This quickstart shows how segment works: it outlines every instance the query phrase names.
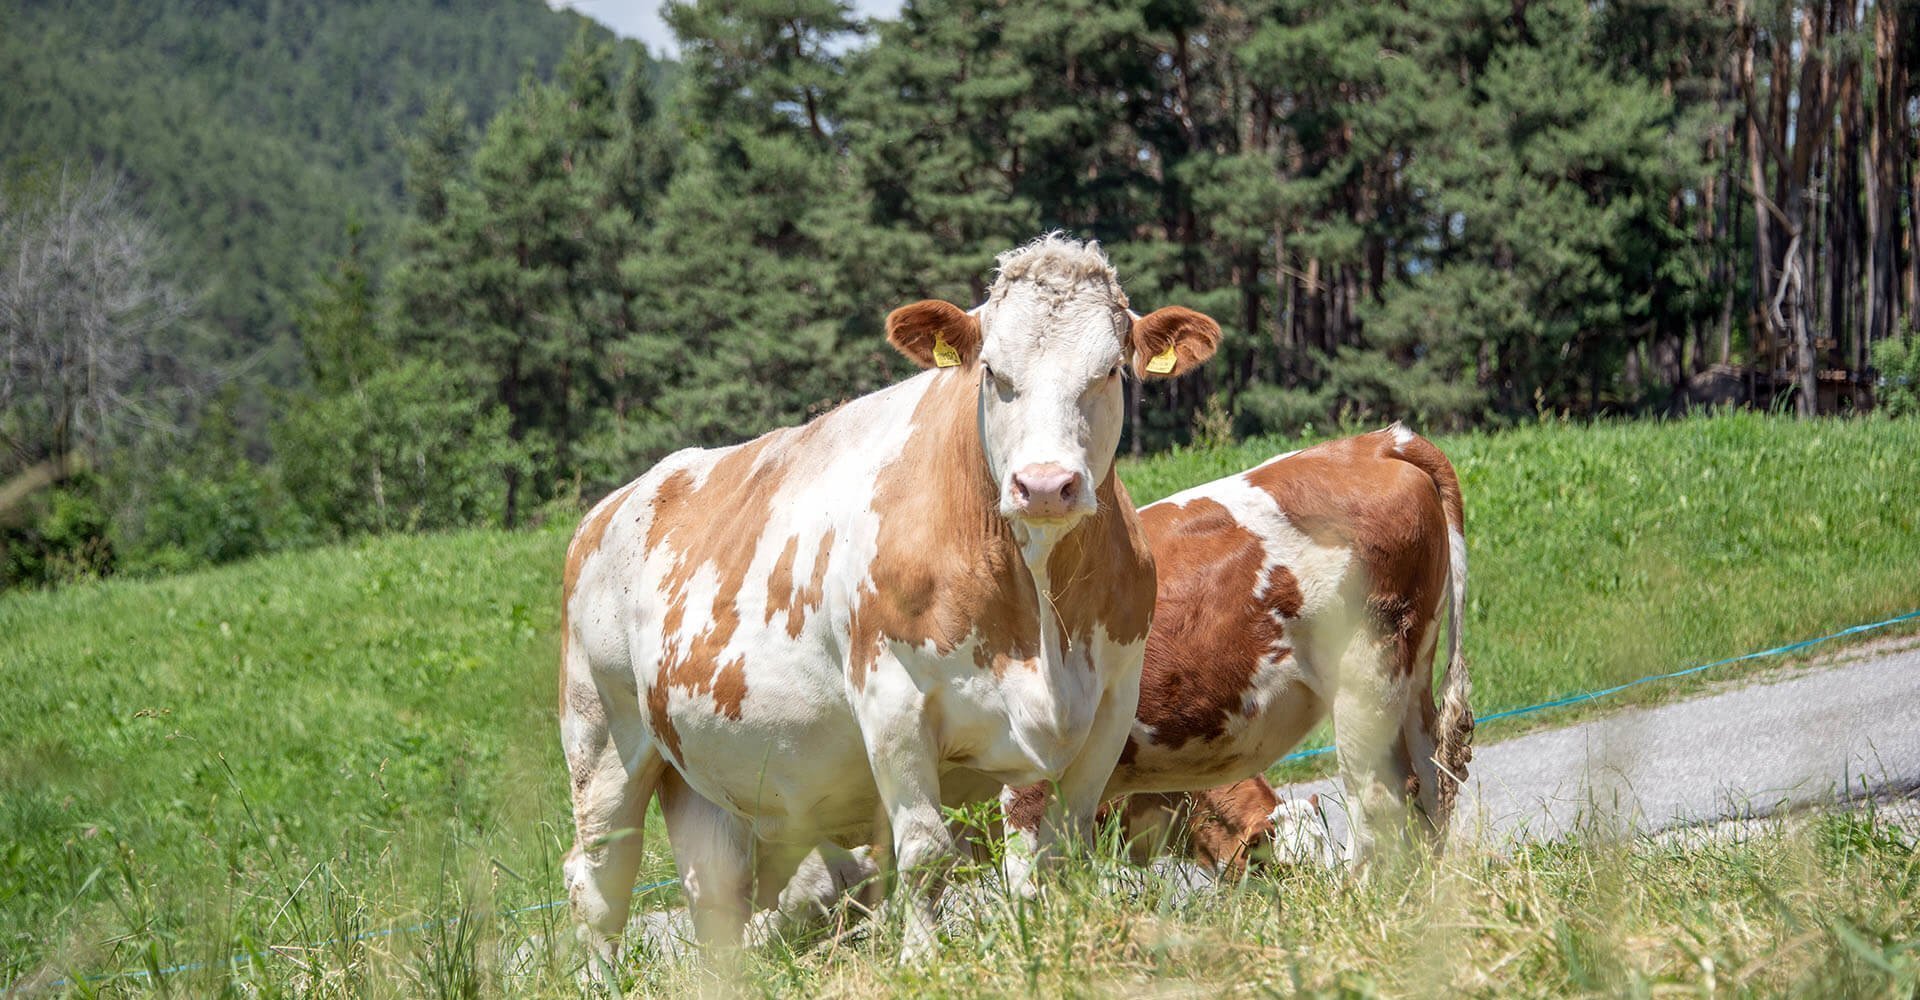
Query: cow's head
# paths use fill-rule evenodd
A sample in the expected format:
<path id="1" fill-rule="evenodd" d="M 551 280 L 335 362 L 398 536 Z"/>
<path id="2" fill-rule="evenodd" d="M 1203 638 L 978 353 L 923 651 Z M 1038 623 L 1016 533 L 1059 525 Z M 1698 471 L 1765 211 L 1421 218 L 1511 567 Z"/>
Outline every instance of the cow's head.
<path id="1" fill-rule="evenodd" d="M 969 312 L 944 301 L 928 300 L 897 309 L 888 318 L 888 338 L 902 353 L 924 367 L 954 367 L 979 380 L 978 423 L 986 464 L 999 489 L 1001 514 L 1033 528 L 1066 528 L 1097 509 L 1096 488 L 1109 472 L 1123 427 L 1122 369 L 1129 366 L 1142 378 L 1172 378 L 1204 362 L 1214 351 L 1221 333 L 1214 320 L 1184 307 L 1165 307 L 1142 317 L 1130 311 L 1113 269 L 1096 242 L 1084 244 L 1053 235 L 999 256 L 999 271 L 986 303 Z"/>

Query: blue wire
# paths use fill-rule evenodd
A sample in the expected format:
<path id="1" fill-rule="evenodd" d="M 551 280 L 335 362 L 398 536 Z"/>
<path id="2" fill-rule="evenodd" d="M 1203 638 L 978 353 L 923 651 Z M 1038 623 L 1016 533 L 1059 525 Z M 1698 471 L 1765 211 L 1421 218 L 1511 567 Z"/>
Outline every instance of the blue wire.
<path id="1" fill-rule="evenodd" d="M 1480 716 L 1477 721 L 1482 723 L 1525 715 L 1600 699 L 1643 684 L 1676 678 L 1739 662 L 1785 654 L 1836 639 L 1882 628 L 1920 618 L 1920 608 L 1895 617 L 1872 623 L 1857 625 L 1829 634 L 1670 672 L 1642 677 L 1614 686 L 1580 693 L 1536 704 Z M 411 933 L 437 926 L 449 926 L 459 922 L 459 917 L 444 921 L 429 921 L 403 927 L 388 928 L 310 944 L 311 948 Z M 98 982 L 121 978 L 147 978 L 156 974 L 147 970 L 130 970 L 85 978 L 85 982 Z M 1281 758 L 1281 763 L 1307 759 L 1333 752 L 1334 746 L 1324 746 L 1291 753 Z M 500 916 L 510 916 L 563 906 L 566 901 L 552 901 L 505 911 Z M 209 963 L 191 963 L 158 970 L 160 976 L 204 969 Z M 678 883 L 677 878 L 635 887 L 636 896 Z M 263 955 L 256 951 L 230 957 L 228 965 L 236 965 Z M 69 985 L 71 980 L 61 979 L 48 984 L 45 988 L 56 989 Z"/>

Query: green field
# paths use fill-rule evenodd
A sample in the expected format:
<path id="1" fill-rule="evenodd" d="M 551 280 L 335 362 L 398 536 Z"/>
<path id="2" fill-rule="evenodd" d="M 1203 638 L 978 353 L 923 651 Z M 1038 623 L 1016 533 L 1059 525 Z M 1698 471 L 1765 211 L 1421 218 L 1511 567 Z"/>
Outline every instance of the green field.
<path id="1" fill-rule="evenodd" d="M 0 991 L 12 980 L 224 961 L 238 951 L 307 942 L 555 900 L 569 819 L 552 709 L 559 566 L 568 530 L 559 524 L 539 531 L 390 539 L 266 559 L 153 583 L 120 581 L 0 598 Z M 1482 713 L 1745 651 L 1920 607 L 1920 421 L 1801 422 L 1739 414 L 1669 423 L 1539 427 L 1441 440 L 1464 479 L 1473 574 L 1468 647 Z M 1618 992 L 1646 976 L 1702 983 L 1699 957 L 1756 962 L 1786 941 L 1814 941 L 1811 956 L 1737 980 L 1785 988 L 1829 958 L 1853 974 L 1913 977 L 1916 874 L 1911 858 L 1850 825 L 1844 837 L 1778 837 L 1718 852 L 1615 858 L 1611 870 L 1559 848 L 1510 863 L 1480 860 L 1428 876 L 1471 926 L 1433 928 L 1493 947 L 1499 921 L 1532 927 L 1497 971 L 1451 984 L 1481 990 L 1529 969 L 1530 992 Z M 1246 962 L 1291 961 L 1266 970 L 1276 987 L 1420 993 L 1387 963 L 1414 954 L 1389 931 L 1418 917 L 1407 895 L 1372 889 L 1346 921 L 1339 889 L 1324 888 L 1313 920 L 1273 922 L 1271 885 L 1210 916 L 1160 912 L 1123 942 L 1099 927 L 1124 912 L 1065 892 L 1048 906 L 1087 908 L 1080 916 L 1018 927 L 1050 961 L 1023 972 L 1010 951 L 979 972 L 987 992 L 1086 993 L 1102 983 L 1238 983 Z M 430 994 L 500 993 L 498 944 L 565 925 L 558 909 L 292 953 L 243 974 L 269 995 Z M 943 961 L 912 975 L 870 951 L 755 959 L 768 989 L 965 986 L 980 943 L 952 942 Z M 1216 451 L 1178 453 L 1122 467 L 1139 503 L 1253 463 L 1284 446 L 1262 441 Z M 1708 878 L 1745 885 L 1686 908 L 1671 902 Z M 1660 945 L 1601 944 L 1598 928 L 1636 928 Z M 651 837 L 645 879 L 670 875 L 663 837 Z M 1254 944 L 1231 936 L 1222 919 L 1267 928 Z M 1815 855 L 1846 850 L 1872 877 Z M 218 978 L 201 971 L 185 995 L 206 993 Z M 98 989 L 140 990 L 143 980 L 116 980 Z"/>

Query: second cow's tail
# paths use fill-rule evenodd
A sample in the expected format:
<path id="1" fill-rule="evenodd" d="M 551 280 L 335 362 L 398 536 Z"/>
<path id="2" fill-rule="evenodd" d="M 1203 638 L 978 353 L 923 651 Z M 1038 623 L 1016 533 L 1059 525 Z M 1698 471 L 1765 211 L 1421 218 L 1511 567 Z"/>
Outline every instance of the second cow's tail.
<path id="1" fill-rule="evenodd" d="M 1440 772 L 1437 779 L 1442 810 L 1450 809 L 1471 758 L 1475 721 L 1470 704 L 1471 684 L 1464 655 L 1464 620 L 1466 608 L 1467 563 L 1462 496 L 1458 477 L 1451 463 L 1434 444 L 1396 424 L 1391 430 L 1397 455 L 1427 474 L 1437 488 L 1447 526 L 1449 546 L 1449 652 L 1441 683 L 1441 704 L 1437 722 L 1435 756 Z"/>

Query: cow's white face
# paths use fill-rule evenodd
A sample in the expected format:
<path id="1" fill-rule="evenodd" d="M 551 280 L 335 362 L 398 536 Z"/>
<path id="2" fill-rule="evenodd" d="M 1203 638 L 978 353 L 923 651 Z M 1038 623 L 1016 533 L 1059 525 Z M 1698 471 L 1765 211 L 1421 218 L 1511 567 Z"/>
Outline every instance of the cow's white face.
<path id="1" fill-rule="evenodd" d="M 1123 369 L 1130 363 L 1142 377 L 1173 377 L 1201 363 L 1214 352 L 1220 329 L 1211 319 L 1181 307 L 1167 307 L 1142 318 L 1132 313 L 1098 245 L 1048 238 L 1001 257 L 1001 273 L 986 303 L 969 312 L 935 299 L 904 307 L 888 316 L 888 338 L 909 357 L 926 366 L 951 365 L 978 379 L 978 422 L 984 461 L 999 493 L 999 513 L 1033 531 L 1064 530 L 1097 509 L 1096 489 L 1111 469 L 1124 422 Z"/>
<path id="2" fill-rule="evenodd" d="M 1096 509 L 1095 487 L 1107 475 L 1117 448 L 1124 418 L 1122 371 L 1130 320 L 1123 303 L 1091 284 L 1070 297 L 1050 301 L 1026 285 L 1014 289 L 975 312 L 983 333 L 978 365 L 980 382 L 978 419 L 985 460 L 1000 493 L 1000 514 L 1038 526 L 1066 527 Z"/>

